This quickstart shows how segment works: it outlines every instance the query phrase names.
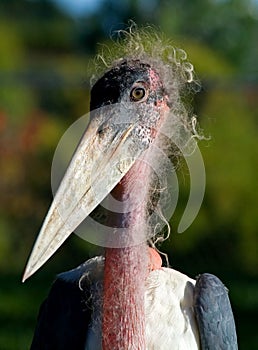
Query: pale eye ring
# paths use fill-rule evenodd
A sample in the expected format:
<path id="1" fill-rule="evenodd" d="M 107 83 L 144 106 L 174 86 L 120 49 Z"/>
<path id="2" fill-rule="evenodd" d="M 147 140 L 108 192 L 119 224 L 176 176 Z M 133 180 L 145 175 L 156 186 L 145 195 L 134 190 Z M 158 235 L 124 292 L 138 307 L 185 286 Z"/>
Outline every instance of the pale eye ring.
<path id="1" fill-rule="evenodd" d="M 142 100 L 145 96 L 146 92 L 144 88 L 142 87 L 136 87 L 132 89 L 130 95 L 131 100 L 136 102 Z"/>

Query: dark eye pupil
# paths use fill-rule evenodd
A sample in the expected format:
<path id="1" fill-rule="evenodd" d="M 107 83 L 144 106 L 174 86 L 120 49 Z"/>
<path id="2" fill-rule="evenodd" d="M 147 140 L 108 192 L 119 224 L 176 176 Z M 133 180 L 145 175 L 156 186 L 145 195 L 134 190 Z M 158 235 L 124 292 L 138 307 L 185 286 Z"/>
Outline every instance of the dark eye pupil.
<path id="1" fill-rule="evenodd" d="M 136 88 L 132 90 L 131 94 L 131 98 L 134 102 L 135 101 L 142 99 L 145 95 L 145 90 L 142 88 Z"/>

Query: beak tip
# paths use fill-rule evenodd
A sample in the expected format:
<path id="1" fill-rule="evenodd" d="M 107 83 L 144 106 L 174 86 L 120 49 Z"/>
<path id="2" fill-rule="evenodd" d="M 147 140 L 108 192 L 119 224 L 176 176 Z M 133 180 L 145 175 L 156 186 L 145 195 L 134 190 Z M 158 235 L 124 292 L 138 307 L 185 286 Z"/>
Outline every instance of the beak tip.
<path id="1" fill-rule="evenodd" d="M 27 268 L 24 272 L 24 273 L 22 277 L 22 283 L 24 283 L 30 276 L 30 274 L 27 270 Z"/>
<path id="2" fill-rule="evenodd" d="M 22 278 L 22 282 L 23 284 L 26 280 L 27 278 L 24 274 Z"/>
<path id="3" fill-rule="evenodd" d="M 35 270 L 34 270 L 27 265 L 23 274 L 22 279 L 22 283 L 23 283 L 30 277 L 34 274 Z"/>
<path id="4" fill-rule="evenodd" d="M 29 277 L 26 272 L 27 271 L 25 271 L 22 277 L 22 283 L 24 283 Z"/>

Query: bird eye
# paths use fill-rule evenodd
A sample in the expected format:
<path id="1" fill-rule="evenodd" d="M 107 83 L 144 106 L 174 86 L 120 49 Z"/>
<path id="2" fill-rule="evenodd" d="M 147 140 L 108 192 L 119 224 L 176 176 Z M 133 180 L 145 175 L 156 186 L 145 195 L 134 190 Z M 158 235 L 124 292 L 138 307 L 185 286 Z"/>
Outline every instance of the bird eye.
<path id="1" fill-rule="evenodd" d="M 137 102 L 135 101 L 139 101 L 143 99 L 145 95 L 145 89 L 141 87 L 136 87 L 131 90 L 130 96 L 131 100 Z"/>

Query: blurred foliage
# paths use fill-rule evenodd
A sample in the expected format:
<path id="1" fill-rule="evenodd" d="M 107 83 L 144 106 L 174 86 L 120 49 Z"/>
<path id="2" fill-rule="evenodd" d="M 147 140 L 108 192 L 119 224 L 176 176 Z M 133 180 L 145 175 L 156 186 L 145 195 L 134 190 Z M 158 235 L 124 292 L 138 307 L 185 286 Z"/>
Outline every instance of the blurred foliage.
<path id="1" fill-rule="evenodd" d="M 256 1 L 226 0 L 164 1 L 152 0 L 102 1 L 97 11 L 74 19 L 63 13 L 51 0 L 1 0 L 0 5 L 0 174 L 1 204 L 0 227 L 0 348 L 8 350 L 28 348 L 32 335 L 38 308 L 45 295 L 56 273 L 72 267 L 98 252 L 99 248 L 72 236 L 40 272 L 23 286 L 20 282 L 21 274 L 32 245 L 51 200 L 50 175 L 52 157 L 58 141 L 69 125 L 89 110 L 89 81 L 94 69 L 92 58 L 99 42 L 110 45 L 110 35 L 114 29 L 124 28 L 131 17 L 139 24 L 152 23 L 159 28 L 178 45 L 187 51 L 203 87 L 193 103 L 204 133 L 210 140 L 201 141 L 200 145 L 206 169 L 207 181 L 206 193 L 202 208 L 196 220 L 184 234 L 176 234 L 176 229 L 187 201 L 187 187 L 182 189 L 182 196 L 172 220 L 172 233 L 170 238 L 161 248 L 168 253 L 172 266 L 192 276 L 207 271 L 217 274 L 229 288 L 237 325 L 240 349 L 257 349 L 258 339 L 255 329 L 258 310 L 258 235 L 257 231 L 258 221 L 257 209 L 258 195 L 257 173 L 258 169 L 257 124 L 258 79 L 257 60 L 258 7 Z M 183 176 L 187 183 L 187 171 Z"/>

